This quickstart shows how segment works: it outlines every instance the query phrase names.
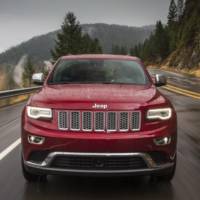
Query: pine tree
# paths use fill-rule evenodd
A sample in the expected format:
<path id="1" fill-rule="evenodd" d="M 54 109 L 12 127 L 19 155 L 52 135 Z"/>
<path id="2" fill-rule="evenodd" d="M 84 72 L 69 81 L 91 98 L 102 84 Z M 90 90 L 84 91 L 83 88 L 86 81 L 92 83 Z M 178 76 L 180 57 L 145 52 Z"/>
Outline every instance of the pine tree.
<path id="1" fill-rule="evenodd" d="M 129 53 L 131 56 L 135 56 L 135 47 L 131 47 L 129 51 Z"/>
<path id="2" fill-rule="evenodd" d="M 177 12 L 178 20 L 180 21 L 183 15 L 184 7 L 184 0 L 178 0 L 177 7 Z"/>
<path id="3" fill-rule="evenodd" d="M 199 16 L 200 10 L 200 5 L 199 0 L 186 0 L 184 6 L 183 16 L 181 18 L 179 22 L 178 31 L 177 43 L 175 51 L 172 55 L 168 60 L 171 66 L 185 67 L 190 68 L 198 66 L 200 62 L 200 14 Z"/>
<path id="4" fill-rule="evenodd" d="M 31 60 L 28 56 L 28 58 L 27 62 L 24 68 L 23 77 L 22 75 L 23 81 L 23 86 L 25 87 L 29 87 L 31 86 L 32 76 L 34 72 L 34 68 Z"/>
<path id="5" fill-rule="evenodd" d="M 98 40 L 96 39 L 92 40 L 88 34 L 83 35 L 85 34 L 82 33 L 82 29 L 74 14 L 70 11 L 66 16 L 63 23 L 61 27 L 61 31 L 57 34 L 57 38 L 55 48 L 51 52 L 53 59 L 56 60 L 60 57 L 64 55 L 73 54 L 94 53 L 101 53 L 102 51 L 101 47 Z"/>
<path id="6" fill-rule="evenodd" d="M 98 39 L 96 38 L 95 38 L 92 43 L 91 52 L 92 53 L 102 53 L 102 46 L 101 48 L 100 43 Z"/>
<path id="7" fill-rule="evenodd" d="M 158 21 L 156 25 L 156 28 L 154 38 L 155 38 L 154 41 L 155 53 L 158 60 L 159 61 L 163 60 L 169 53 L 169 41 L 168 37 L 167 32 L 163 26 L 161 21 Z"/>
<path id="8" fill-rule="evenodd" d="M 178 45 L 179 47 L 184 46 L 188 46 L 192 47 L 196 45 L 197 44 L 194 44 L 199 42 L 197 38 L 199 38 L 200 30 L 200 19 L 199 15 L 200 11 L 200 7 L 199 0 L 186 0 L 185 5 L 184 13 L 183 14 L 182 21 L 180 29 L 180 36 L 178 39 Z"/>
<path id="9" fill-rule="evenodd" d="M 69 54 L 77 54 L 80 50 L 80 44 L 82 35 L 81 30 L 80 24 L 79 23 L 76 19 L 75 15 L 73 13 L 69 12 L 66 16 L 63 23 L 61 27 L 61 32 L 58 33 L 57 36 L 56 44 L 55 49 L 51 51 L 53 58 L 56 60 L 61 56 Z"/>
<path id="10" fill-rule="evenodd" d="M 121 46 L 116 45 L 112 45 L 112 54 L 116 55 L 120 55 L 120 50 L 121 52 L 120 47 Z"/>
<path id="11" fill-rule="evenodd" d="M 174 0 L 171 0 L 170 6 L 169 6 L 168 23 L 168 30 L 169 40 L 170 38 L 169 46 L 170 52 L 172 52 L 176 49 L 177 43 L 178 27 L 178 19 L 177 8 L 176 4 Z"/>
<path id="12" fill-rule="evenodd" d="M 127 47 L 126 46 L 112 45 L 112 54 L 117 55 L 128 55 L 129 52 Z"/>
<path id="13" fill-rule="evenodd" d="M 99 43 L 99 41 L 96 37 L 94 40 L 90 38 L 91 37 L 87 34 L 85 34 L 84 36 L 83 34 L 82 41 L 82 52 L 85 53 L 102 53 L 102 49 Z"/>
<path id="14" fill-rule="evenodd" d="M 200 56 L 199 58 L 200 50 L 200 19 L 199 15 L 200 11 L 200 7 L 199 0 L 186 0 L 184 5 L 184 1 L 178 0 L 177 8 L 174 0 L 171 0 L 170 7 L 169 6 L 168 25 L 164 27 L 161 21 L 157 22 L 155 32 L 147 39 L 146 39 L 141 48 L 137 45 L 134 49 L 131 49 L 131 53 L 136 55 L 139 51 L 140 56 L 144 61 L 151 62 L 162 62 L 170 53 L 174 53 L 168 58 L 168 62 L 172 66 L 178 66 L 178 65 L 190 67 L 197 66 L 200 62 Z"/>
<path id="15" fill-rule="evenodd" d="M 120 53 L 122 55 L 128 55 L 128 50 L 126 46 L 121 46 Z"/>
<path id="16" fill-rule="evenodd" d="M 170 26 L 174 24 L 175 21 L 176 23 L 177 19 L 177 8 L 176 4 L 174 0 L 171 0 L 171 1 L 169 9 L 168 20 L 168 25 Z"/>
<path id="17" fill-rule="evenodd" d="M 153 56 L 154 52 L 154 48 L 153 41 L 151 38 L 153 37 L 153 35 L 149 38 L 151 39 L 146 39 L 143 45 L 141 53 L 141 58 L 146 61 L 152 61 L 154 60 L 155 62 L 154 54 Z"/>
<path id="18" fill-rule="evenodd" d="M 165 59 L 169 54 L 169 41 L 168 30 L 163 25 L 161 21 L 158 21 L 156 24 L 155 32 L 151 34 L 151 36 L 147 39 L 145 40 L 143 44 L 139 44 L 137 45 L 130 51 L 132 56 L 133 55 L 139 57 L 148 62 L 159 62 L 159 63 Z"/>
<path id="19" fill-rule="evenodd" d="M 140 43 L 138 44 L 133 48 L 130 50 L 130 55 L 135 56 L 141 58 L 142 56 L 143 45 Z"/>

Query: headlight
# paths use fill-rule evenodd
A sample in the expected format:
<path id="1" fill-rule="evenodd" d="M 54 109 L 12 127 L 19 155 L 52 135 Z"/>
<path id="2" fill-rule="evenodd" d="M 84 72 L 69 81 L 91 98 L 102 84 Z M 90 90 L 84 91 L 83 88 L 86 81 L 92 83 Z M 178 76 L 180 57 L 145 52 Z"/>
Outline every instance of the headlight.
<path id="1" fill-rule="evenodd" d="M 43 108 L 35 107 L 27 106 L 27 111 L 28 117 L 35 119 L 43 118 L 48 119 L 52 118 L 52 110 L 48 108 Z"/>
<path id="2" fill-rule="evenodd" d="M 162 108 L 160 109 L 152 109 L 148 110 L 147 115 L 147 119 L 157 119 L 166 120 L 171 118 L 172 114 L 172 109 L 170 108 Z"/>

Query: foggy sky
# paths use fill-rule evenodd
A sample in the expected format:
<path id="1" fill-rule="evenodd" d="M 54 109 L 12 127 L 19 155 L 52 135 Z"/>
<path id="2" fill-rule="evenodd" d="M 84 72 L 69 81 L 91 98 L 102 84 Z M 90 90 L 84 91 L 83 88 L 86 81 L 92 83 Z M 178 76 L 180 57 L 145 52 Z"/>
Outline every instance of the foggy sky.
<path id="1" fill-rule="evenodd" d="M 82 23 L 92 23 L 101 22 L 111 24 L 116 24 L 132 26 L 140 26 L 154 24 L 158 20 L 162 20 L 165 24 L 170 0 L 0 0 L 0 52 L 18 44 L 35 36 L 59 29 L 65 15 L 69 11 L 74 12 L 81 24 Z"/>

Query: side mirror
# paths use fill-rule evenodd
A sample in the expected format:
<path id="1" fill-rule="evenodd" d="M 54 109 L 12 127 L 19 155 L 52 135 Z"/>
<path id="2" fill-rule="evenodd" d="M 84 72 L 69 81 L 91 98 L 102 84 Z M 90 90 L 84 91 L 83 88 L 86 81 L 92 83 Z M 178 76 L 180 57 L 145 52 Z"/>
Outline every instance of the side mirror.
<path id="1" fill-rule="evenodd" d="M 32 75 L 32 82 L 37 85 L 42 85 L 44 82 L 44 74 L 42 73 L 36 73 Z"/>
<path id="2" fill-rule="evenodd" d="M 161 74 L 156 74 L 155 77 L 155 84 L 158 88 L 159 87 L 163 86 L 167 84 L 167 80 L 166 76 L 165 76 Z"/>

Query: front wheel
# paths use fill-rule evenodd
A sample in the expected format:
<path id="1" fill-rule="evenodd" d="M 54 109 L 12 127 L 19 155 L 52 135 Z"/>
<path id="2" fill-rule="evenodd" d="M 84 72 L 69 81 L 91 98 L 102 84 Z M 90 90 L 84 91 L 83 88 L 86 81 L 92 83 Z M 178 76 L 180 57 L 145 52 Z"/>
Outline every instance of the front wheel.
<path id="1" fill-rule="evenodd" d="M 39 175 L 31 173 L 28 171 L 26 169 L 24 165 L 23 157 L 22 159 L 21 157 L 22 172 L 25 179 L 29 182 L 33 182 L 42 181 L 42 182 L 46 181 L 46 175 Z"/>

